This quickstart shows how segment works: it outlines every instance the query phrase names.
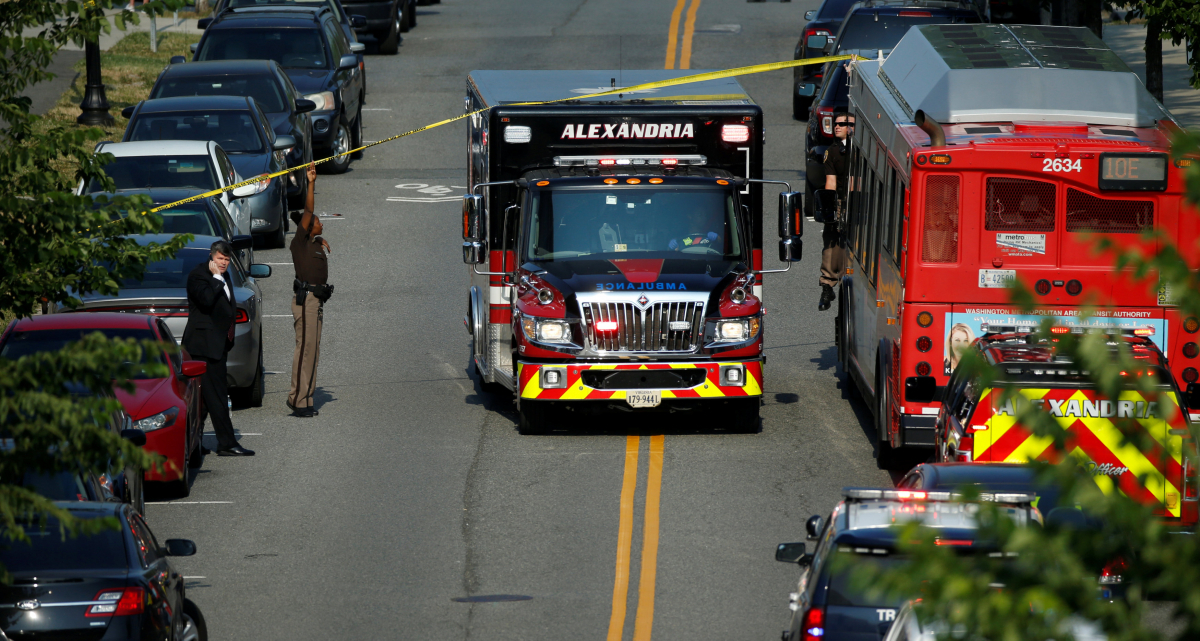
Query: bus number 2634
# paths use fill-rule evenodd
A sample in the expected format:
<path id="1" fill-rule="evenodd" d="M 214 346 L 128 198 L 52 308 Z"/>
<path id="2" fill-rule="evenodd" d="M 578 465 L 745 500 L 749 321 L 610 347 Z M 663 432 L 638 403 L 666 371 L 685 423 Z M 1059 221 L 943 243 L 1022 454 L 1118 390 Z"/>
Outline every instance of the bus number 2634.
<path id="1" fill-rule="evenodd" d="M 1073 161 L 1069 159 L 1047 158 L 1043 160 L 1042 171 L 1047 172 L 1082 172 L 1082 164 L 1080 158 Z"/>

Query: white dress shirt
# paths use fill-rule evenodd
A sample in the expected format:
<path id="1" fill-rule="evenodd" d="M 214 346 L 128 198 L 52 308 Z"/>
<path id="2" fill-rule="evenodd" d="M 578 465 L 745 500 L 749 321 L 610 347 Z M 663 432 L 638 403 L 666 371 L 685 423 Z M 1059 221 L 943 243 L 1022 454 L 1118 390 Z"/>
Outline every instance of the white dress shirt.
<path id="1" fill-rule="evenodd" d="M 233 300 L 231 291 L 228 283 L 225 278 L 221 275 L 214 275 L 214 278 L 221 282 L 225 292 L 228 299 L 232 301 Z"/>

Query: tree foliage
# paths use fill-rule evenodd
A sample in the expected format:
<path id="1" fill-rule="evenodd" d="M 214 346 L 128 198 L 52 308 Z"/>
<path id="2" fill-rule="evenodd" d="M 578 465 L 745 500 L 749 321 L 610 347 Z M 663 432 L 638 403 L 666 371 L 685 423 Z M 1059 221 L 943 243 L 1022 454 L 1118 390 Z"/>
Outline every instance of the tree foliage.
<path id="1" fill-rule="evenodd" d="M 31 316 L 40 304 L 79 306 L 78 292 L 116 293 L 122 278 L 140 278 L 147 263 L 172 256 L 187 239 L 180 236 L 165 244 L 140 245 L 129 236 L 160 231 L 163 223 L 158 215 L 121 214 L 146 210 L 146 197 L 93 200 L 73 193 L 76 183 L 96 181 L 107 190 L 114 186 L 102 169 L 112 156 L 82 152 L 80 146 L 103 135 L 99 129 L 59 125 L 39 134 L 29 98 L 22 95 L 29 86 L 52 77 L 46 70 L 56 51 L 68 42 L 78 44 L 138 19 L 132 11 L 122 11 L 105 18 L 104 11 L 120 5 L 110 0 L 83 3 L 72 0 L 0 0 L 0 309 L 17 318 Z M 164 347 L 107 340 L 96 334 L 58 353 L 26 357 L 16 361 L 0 359 L 0 425 L 6 445 L 0 448 L 0 539 L 24 539 L 22 524 L 57 516 L 65 529 L 77 531 L 86 526 L 19 485 L 22 470 L 84 470 L 99 473 L 131 463 L 145 468 L 155 461 L 149 455 L 101 427 L 120 405 L 112 396 L 113 385 L 126 386 L 146 350 Z M 69 184 L 52 166 L 64 153 L 74 156 L 80 169 Z M 162 14 L 183 5 L 182 0 L 154 0 L 140 8 Z"/>

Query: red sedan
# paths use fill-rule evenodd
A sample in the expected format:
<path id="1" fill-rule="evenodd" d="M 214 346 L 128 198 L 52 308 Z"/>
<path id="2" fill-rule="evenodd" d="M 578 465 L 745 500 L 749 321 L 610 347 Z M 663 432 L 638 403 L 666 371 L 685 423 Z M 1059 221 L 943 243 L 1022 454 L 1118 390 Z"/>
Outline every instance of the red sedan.
<path id="1" fill-rule="evenodd" d="M 133 394 L 118 389 L 114 392 L 134 422 L 132 426 L 146 433 L 146 450 L 158 453 L 167 458 L 163 471 L 146 470 L 144 480 L 166 482 L 175 496 L 187 496 L 190 492 L 186 467 L 199 467 L 203 460 L 201 441 L 203 423 L 199 376 L 205 371 L 205 363 L 188 359 L 187 352 L 179 348 L 157 356 L 167 363 L 170 373 L 166 378 L 138 378 L 133 381 L 135 388 Z M 92 313 L 88 314 L 57 314 L 12 321 L 0 338 L 0 358 L 15 359 L 28 354 L 58 350 L 70 342 L 79 340 L 83 335 L 98 331 L 111 338 L 127 338 L 162 341 L 173 346 L 176 342 L 166 324 L 159 318 L 144 315 L 121 313 Z"/>

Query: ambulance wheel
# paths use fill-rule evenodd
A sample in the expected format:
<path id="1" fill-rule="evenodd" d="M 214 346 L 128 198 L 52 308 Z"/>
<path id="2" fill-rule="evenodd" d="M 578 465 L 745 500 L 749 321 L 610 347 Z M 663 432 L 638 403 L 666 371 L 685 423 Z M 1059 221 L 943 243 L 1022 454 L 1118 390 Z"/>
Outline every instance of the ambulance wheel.
<path id="1" fill-rule="evenodd" d="M 886 381 L 877 382 L 876 391 L 876 402 L 875 422 L 877 434 L 877 467 L 882 470 L 891 470 L 897 463 L 899 451 L 891 446 L 889 436 L 890 406 L 888 400 L 888 392 Z"/>
<path id="2" fill-rule="evenodd" d="M 731 431 L 739 433 L 751 434 L 760 432 L 760 408 L 761 404 L 759 396 L 750 398 L 729 400 L 727 405 L 728 419 Z"/>
<path id="3" fill-rule="evenodd" d="M 551 408 L 547 402 L 527 401 L 520 403 L 519 410 L 518 432 L 522 435 L 544 435 L 549 427 L 551 412 Z"/>

